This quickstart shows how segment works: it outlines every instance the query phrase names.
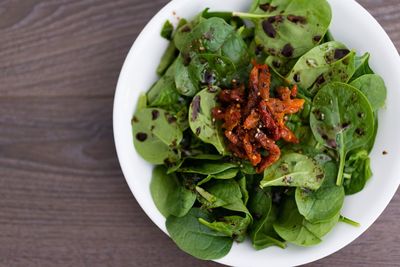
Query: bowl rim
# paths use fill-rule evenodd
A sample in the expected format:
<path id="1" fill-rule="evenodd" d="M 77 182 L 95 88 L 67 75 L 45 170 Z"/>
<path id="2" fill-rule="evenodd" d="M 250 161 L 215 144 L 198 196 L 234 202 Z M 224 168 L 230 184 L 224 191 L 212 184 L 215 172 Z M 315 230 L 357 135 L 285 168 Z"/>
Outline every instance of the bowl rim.
<path id="1" fill-rule="evenodd" d="M 142 30 L 131 47 L 123 64 L 119 77 L 114 98 L 113 113 L 113 127 L 114 139 L 118 160 L 127 183 L 134 197 L 142 209 L 151 220 L 155 224 L 166 234 L 169 236 L 165 228 L 156 222 L 155 215 L 149 211 L 138 196 L 138 192 L 131 182 L 127 175 L 128 171 L 126 166 L 128 163 L 123 153 L 125 144 L 120 136 L 121 112 L 119 108 L 119 103 L 123 100 L 122 77 L 126 75 L 128 62 L 132 61 L 134 52 L 141 42 L 146 33 L 166 10 L 168 10 L 172 7 L 185 3 L 188 0 L 172 0 L 156 13 Z M 363 228 L 352 240 L 340 243 L 339 245 L 320 254 L 316 257 L 297 263 L 300 264 L 306 264 L 323 258 L 340 250 L 355 240 L 369 228 L 378 218 L 390 203 L 390 201 L 394 196 L 400 184 L 399 180 L 397 184 L 390 193 L 385 196 L 384 203 L 379 209 L 375 211 L 373 218 L 367 224 L 363 225 Z M 377 21 L 367 10 L 354 0 L 347 1 L 362 12 L 371 22 L 373 27 L 379 27 L 383 34 L 384 40 L 380 42 L 387 44 L 390 51 L 398 56 L 398 51 L 388 35 L 381 25 Z M 233 265 L 235 264 L 227 259 L 225 257 L 214 261 L 222 264 Z M 400 71 L 400 57 L 397 57 L 397 66 Z M 400 173 L 400 164 L 397 168 L 397 172 Z M 337 0 L 331 0 L 328 2 L 335 1 L 339 1 Z M 133 142 L 129 144 L 133 146 Z"/>

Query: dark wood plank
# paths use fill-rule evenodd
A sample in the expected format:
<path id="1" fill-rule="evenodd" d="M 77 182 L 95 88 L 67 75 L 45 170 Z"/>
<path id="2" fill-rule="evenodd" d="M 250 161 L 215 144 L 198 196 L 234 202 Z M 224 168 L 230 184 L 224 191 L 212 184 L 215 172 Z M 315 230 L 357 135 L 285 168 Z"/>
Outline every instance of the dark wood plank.
<path id="1" fill-rule="evenodd" d="M 175 266 L 219 266 L 215 263 L 198 261 L 180 251 L 147 217 L 132 196 L 121 173 L 114 149 L 112 129 L 112 104 L 116 81 L 125 56 L 136 36 L 152 16 L 168 1 L 164 0 L 143 1 L 137 0 L 26 0 L 22 1 L 2 0 L 0 6 L 0 266 Z M 382 216 L 364 235 L 343 250 L 308 266 L 397 266 L 400 261 L 400 197 L 398 193 Z M 398 48 L 400 47 L 400 3 L 396 0 L 359 0 L 361 4 L 368 8 L 389 33 Z"/>

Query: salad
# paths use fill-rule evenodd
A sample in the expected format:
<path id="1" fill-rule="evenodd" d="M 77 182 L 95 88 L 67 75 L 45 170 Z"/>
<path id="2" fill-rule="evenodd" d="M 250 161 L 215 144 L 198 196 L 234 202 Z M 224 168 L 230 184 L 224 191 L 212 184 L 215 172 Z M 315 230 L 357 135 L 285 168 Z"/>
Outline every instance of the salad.
<path id="1" fill-rule="evenodd" d="M 132 124 L 135 148 L 142 158 L 154 165 L 150 189 L 155 204 L 166 219 L 166 227 L 173 241 L 184 251 L 200 259 L 217 259 L 226 255 L 234 242 L 242 242 L 249 238 L 255 250 L 260 250 L 271 246 L 286 247 L 288 243 L 300 246 L 315 246 L 340 222 L 358 226 L 357 222 L 345 217 L 341 212 L 345 196 L 360 192 L 372 176 L 369 153 L 373 149 L 378 127 L 378 110 L 384 106 L 386 97 L 385 82 L 369 66 L 369 53 L 361 55 L 334 38 L 329 30 L 332 14 L 327 0 L 304 1 L 300 0 L 254 0 L 248 12 L 211 12 L 208 8 L 189 22 L 182 18 L 176 27 L 167 20 L 160 34 L 170 42 L 156 70 L 160 78 L 138 101 Z"/>

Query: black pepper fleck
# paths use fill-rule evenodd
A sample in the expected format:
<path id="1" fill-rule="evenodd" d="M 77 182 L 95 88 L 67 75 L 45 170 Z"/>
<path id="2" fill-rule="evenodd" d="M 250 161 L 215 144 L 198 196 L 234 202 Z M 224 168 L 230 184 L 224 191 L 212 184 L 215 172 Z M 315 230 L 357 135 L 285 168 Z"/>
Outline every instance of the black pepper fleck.
<path id="1" fill-rule="evenodd" d="M 276 36 L 276 31 L 272 24 L 268 20 L 264 20 L 262 23 L 262 25 L 263 29 L 267 36 L 269 36 L 271 38 L 275 38 Z"/>
<path id="2" fill-rule="evenodd" d="M 305 17 L 301 16 L 292 15 L 288 15 L 287 18 L 290 21 L 297 24 L 305 24 L 307 23 L 307 19 Z"/>
<path id="3" fill-rule="evenodd" d="M 351 52 L 347 49 L 335 49 L 334 56 L 335 59 L 338 60 L 343 58 L 348 54 Z"/>
<path id="4" fill-rule="evenodd" d="M 191 120 L 194 121 L 197 119 L 198 115 L 200 112 L 200 103 L 201 99 L 199 95 L 195 96 L 193 100 L 191 106 L 192 104 L 192 113 Z"/>
<path id="5" fill-rule="evenodd" d="M 153 110 L 152 113 L 152 120 L 156 120 L 159 116 L 159 111 L 157 110 Z"/>
<path id="6" fill-rule="evenodd" d="M 322 39 L 322 36 L 318 35 L 317 35 L 313 37 L 313 41 L 317 43 Z"/>
<path id="7" fill-rule="evenodd" d="M 282 55 L 286 57 L 292 57 L 293 55 L 294 49 L 292 45 L 288 43 L 289 44 L 286 44 L 283 48 L 281 52 Z"/>
<path id="8" fill-rule="evenodd" d="M 141 142 L 144 142 L 147 138 L 147 134 L 145 133 L 140 132 L 136 134 L 136 139 Z"/>

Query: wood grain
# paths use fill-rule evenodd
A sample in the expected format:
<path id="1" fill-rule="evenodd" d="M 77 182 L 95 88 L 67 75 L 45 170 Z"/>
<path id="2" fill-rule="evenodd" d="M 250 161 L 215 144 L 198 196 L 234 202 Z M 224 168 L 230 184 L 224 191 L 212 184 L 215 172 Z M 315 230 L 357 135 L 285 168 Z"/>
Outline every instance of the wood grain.
<path id="1" fill-rule="evenodd" d="M 168 1 L 164 0 L 143 1 L 139 0 L 1 0 L 0 5 L 0 266 L 24 267 L 71 266 L 219 266 L 215 263 L 198 261 L 180 251 L 146 216 L 131 194 L 121 173 L 114 149 L 112 129 L 112 102 L 117 78 L 125 56 L 137 35 L 147 22 Z M 361 237 L 344 249 L 309 266 L 398 266 L 400 259 L 400 197 L 398 193 L 378 221 Z M 396 0 L 359 0 L 385 28 L 399 49 L 400 47 L 400 2 Z"/>

